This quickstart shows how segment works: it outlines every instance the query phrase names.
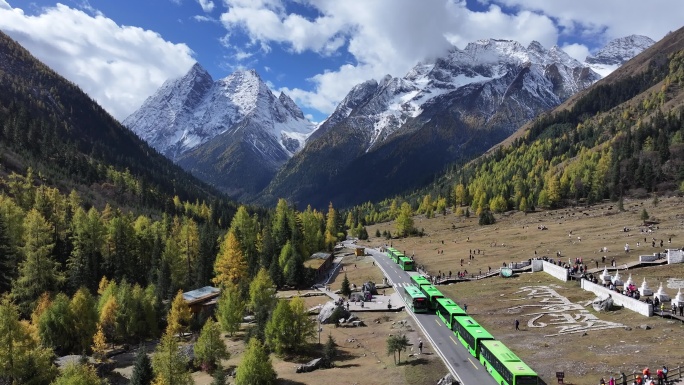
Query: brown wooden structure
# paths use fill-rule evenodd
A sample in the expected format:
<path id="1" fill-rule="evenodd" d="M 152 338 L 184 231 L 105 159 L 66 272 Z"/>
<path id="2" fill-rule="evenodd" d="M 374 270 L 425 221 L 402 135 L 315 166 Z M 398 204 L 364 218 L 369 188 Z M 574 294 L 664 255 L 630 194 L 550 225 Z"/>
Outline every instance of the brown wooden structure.
<path id="1" fill-rule="evenodd" d="M 197 314 L 204 310 L 211 312 L 213 312 L 217 302 L 218 297 L 220 294 L 220 289 L 210 286 L 206 286 L 201 288 L 183 293 L 183 298 L 188 304 L 193 314 Z"/>

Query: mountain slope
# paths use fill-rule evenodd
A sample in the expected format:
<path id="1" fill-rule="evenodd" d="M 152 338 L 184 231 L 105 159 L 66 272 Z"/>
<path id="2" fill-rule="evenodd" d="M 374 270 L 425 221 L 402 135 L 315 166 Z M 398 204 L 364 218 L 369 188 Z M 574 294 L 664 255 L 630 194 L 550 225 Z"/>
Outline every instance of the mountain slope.
<path id="1" fill-rule="evenodd" d="M 306 138 L 314 128 L 293 101 L 285 94 L 276 97 L 254 71 L 238 71 L 216 82 L 199 64 L 195 64 L 184 77 L 167 81 L 156 93 L 147 99 L 141 108 L 124 120 L 124 124 L 157 149 L 197 176 L 231 195 L 239 197 L 245 194 L 254 194 L 265 186 L 279 167 L 301 148 Z"/>
<path id="2" fill-rule="evenodd" d="M 626 37 L 615 39 L 611 41 L 604 47 L 593 55 L 588 56 L 585 60 L 585 63 L 596 72 L 605 77 L 625 63 L 654 44 L 656 42 L 648 37 L 639 35 L 631 35 Z"/>
<path id="3" fill-rule="evenodd" d="M 509 135 L 524 123 L 540 113 L 556 106 L 573 94 L 587 87 L 601 77 L 556 47 L 547 50 L 535 41 L 526 47 L 512 41 L 488 39 L 469 44 L 464 50 L 454 48 L 446 57 L 418 65 L 402 78 L 387 77 L 380 82 L 369 81 L 355 87 L 333 113 L 310 138 L 305 148 L 288 162 L 261 196 L 260 202 L 269 203 L 279 196 L 285 196 L 296 202 L 322 207 L 326 205 L 325 199 L 332 199 L 337 207 L 386 196 L 427 182 L 447 164 L 480 154 Z"/>
<path id="4" fill-rule="evenodd" d="M 38 61 L 27 51 L 0 31 L 0 120 L 3 173 L 14 171 L 22 173 L 28 165 L 40 172 L 46 181 L 66 189 L 77 188 L 93 199 L 113 199 L 125 205 L 141 205 L 164 210 L 175 194 L 184 200 L 203 200 L 218 197 L 217 193 L 176 166 L 122 126 L 76 86 L 66 80 Z"/>
<path id="5" fill-rule="evenodd" d="M 607 77 L 588 89 L 579 93 L 562 105 L 528 125 L 514 138 L 497 147 L 488 154 L 443 177 L 429 189 L 433 192 L 452 191 L 454 184 L 462 184 L 468 193 L 464 203 L 478 210 L 494 209 L 501 211 L 510 209 L 527 210 L 537 207 L 548 208 L 572 204 L 597 202 L 606 199 L 618 200 L 625 195 L 639 198 L 684 190 L 684 45 L 684 28 L 666 36 Z"/>

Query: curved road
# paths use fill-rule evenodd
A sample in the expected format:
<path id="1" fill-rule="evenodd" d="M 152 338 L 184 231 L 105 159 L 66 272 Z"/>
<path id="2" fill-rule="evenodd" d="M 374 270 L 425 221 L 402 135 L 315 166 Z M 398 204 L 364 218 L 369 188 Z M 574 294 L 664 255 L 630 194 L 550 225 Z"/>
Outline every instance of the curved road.
<path id="1" fill-rule="evenodd" d="M 450 371 L 462 385 L 498 385 L 494 379 L 486 372 L 484 368 L 465 348 L 453 333 L 436 314 L 416 314 L 406 308 L 435 350 L 439 354 Z M 401 269 L 384 254 L 374 249 L 366 248 L 366 252 L 372 256 L 385 275 L 400 294 L 403 286 L 411 284 L 410 275 Z M 345 242 L 346 247 L 356 247 L 350 242 Z"/>

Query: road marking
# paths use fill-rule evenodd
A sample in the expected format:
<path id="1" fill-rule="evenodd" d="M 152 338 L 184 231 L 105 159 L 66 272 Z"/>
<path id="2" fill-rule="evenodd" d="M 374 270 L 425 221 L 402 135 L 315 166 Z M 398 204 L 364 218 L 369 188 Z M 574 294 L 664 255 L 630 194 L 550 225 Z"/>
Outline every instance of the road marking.
<path id="1" fill-rule="evenodd" d="M 459 344 L 453 339 L 454 338 L 450 336 L 449 338 L 453 341 L 451 342 L 455 342 L 453 343 L 457 345 Z"/>
<path id="2" fill-rule="evenodd" d="M 470 358 L 468 358 L 468 359 L 473 366 L 476 370 L 479 370 L 479 368 L 474 364 Z"/>
<path id="3" fill-rule="evenodd" d="M 437 319 L 435 319 L 435 322 L 439 325 L 437 326 L 441 326 L 441 325 Z"/>

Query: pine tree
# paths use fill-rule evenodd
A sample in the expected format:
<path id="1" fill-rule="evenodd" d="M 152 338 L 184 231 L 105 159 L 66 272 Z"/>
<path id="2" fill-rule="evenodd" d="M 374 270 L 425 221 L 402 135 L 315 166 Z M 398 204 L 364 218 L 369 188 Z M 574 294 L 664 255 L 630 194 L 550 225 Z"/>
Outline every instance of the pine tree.
<path id="1" fill-rule="evenodd" d="M 138 350 L 135 361 L 130 382 L 130 385 L 150 385 L 154 378 L 154 374 L 150 359 L 145 348 L 142 345 Z"/>
<path id="2" fill-rule="evenodd" d="M 212 376 L 213 380 L 211 384 L 212 385 L 226 385 L 227 376 L 225 371 L 222 367 L 218 367 L 214 372 Z"/>
<path id="3" fill-rule="evenodd" d="M 205 371 L 211 371 L 219 365 L 221 359 L 227 359 L 230 357 L 225 344 L 221 338 L 220 325 L 215 323 L 210 317 L 205 324 L 194 347 L 195 359 L 196 364 L 201 366 Z"/>
<path id="4" fill-rule="evenodd" d="M 9 229 L 6 221 L 4 215 L 0 213 L 0 294 L 10 290 L 12 281 L 15 277 L 14 276 L 16 260 L 16 253 L 13 248 L 9 233 Z"/>
<path id="5" fill-rule="evenodd" d="M 337 215 L 336 211 L 333 207 L 332 202 L 329 203 L 328 212 L 326 217 L 325 238 L 325 243 L 327 250 L 332 251 L 334 246 L 337 241 Z"/>
<path id="6" fill-rule="evenodd" d="M 386 341 L 387 347 L 387 355 L 393 354 L 395 361 L 394 359 L 395 364 L 400 361 L 401 357 L 401 351 L 405 351 L 409 345 L 408 338 L 402 334 L 397 336 L 393 335 L 389 336 Z M 397 353 L 399 358 L 397 362 L 397 360 Z"/>
<path id="7" fill-rule="evenodd" d="M 173 335 L 183 332 L 187 329 L 192 316 L 191 311 L 186 301 L 184 300 L 182 291 L 179 291 L 173 301 L 167 319 L 168 323 L 166 333 Z"/>
<path id="8" fill-rule="evenodd" d="M 275 305 L 277 300 L 275 296 L 275 290 L 274 285 L 265 269 L 260 269 L 260 270 L 250 284 L 249 293 L 250 298 L 249 303 L 249 307 L 255 315 L 256 326 L 253 328 L 254 332 L 257 336 L 261 337 L 271 312 Z"/>
<path id="9" fill-rule="evenodd" d="M 74 317 L 71 311 L 69 298 L 63 293 L 59 293 L 49 306 L 40 317 L 38 324 L 38 330 L 42 345 L 65 352 L 72 352 L 76 337 Z"/>
<path id="10" fill-rule="evenodd" d="M 224 331 L 228 332 L 232 337 L 239 329 L 244 316 L 245 304 L 241 298 L 239 290 L 236 285 L 230 284 L 224 288 L 218 301 L 217 317 Z"/>
<path id="11" fill-rule="evenodd" d="M 99 377 L 94 367 L 84 364 L 68 364 L 63 370 L 60 376 L 51 385 L 108 385 L 107 381 Z"/>
<path id="12" fill-rule="evenodd" d="M 233 232 L 229 232 L 226 236 L 214 266 L 215 277 L 212 281 L 217 285 L 225 285 L 229 283 L 236 284 L 247 277 L 247 263 L 241 249 L 236 236 Z"/>
<path id="13" fill-rule="evenodd" d="M 95 289 L 94 285 L 97 281 L 99 274 L 100 266 L 102 258 L 101 247 L 104 241 L 104 228 L 102 224 L 97 209 L 91 208 L 87 214 L 82 208 L 78 208 L 74 216 L 72 223 L 72 234 L 73 249 L 67 261 L 68 273 L 68 279 L 71 289 L 77 289 L 84 286 L 90 289 Z"/>
<path id="14" fill-rule="evenodd" d="M 93 342 L 91 347 L 95 358 L 101 361 L 105 360 L 106 356 L 105 356 L 107 345 L 106 337 L 103 330 L 102 325 L 98 323 L 96 327 L 96 332 L 93 336 Z"/>
<path id="15" fill-rule="evenodd" d="M 328 367 L 334 366 L 334 362 L 336 358 L 337 354 L 336 342 L 330 333 L 326 342 L 323 349 L 323 357 L 325 360 Z"/>
<path id="16" fill-rule="evenodd" d="M 403 202 L 398 216 L 396 220 L 396 230 L 398 235 L 404 237 L 408 236 L 414 229 L 414 224 L 412 216 L 413 215 L 411 207 L 407 202 Z"/>
<path id="17" fill-rule="evenodd" d="M 53 260 L 51 255 L 54 245 L 52 238 L 52 228 L 37 210 L 33 209 L 27 214 L 24 224 L 24 242 L 23 251 L 25 259 L 20 265 L 18 278 L 13 287 L 13 295 L 18 299 L 20 308 L 24 314 L 30 314 L 35 304 L 36 299 L 44 292 L 56 292 L 64 279 L 59 271 L 59 263 Z"/>
<path id="18" fill-rule="evenodd" d="M 235 381 L 235 385 L 251 385 L 255 384 L 264 385 L 274 385 L 277 377 L 270 358 L 261 342 L 257 338 L 252 338 L 249 342 L 245 353 L 241 363 L 237 369 Z"/>
<path id="19" fill-rule="evenodd" d="M 343 280 L 341 284 L 341 294 L 348 298 L 350 297 L 352 292 L 351 290 L 350 283 L 346 274 L 346 272 Z"/>
<path id="20" fill-rule="evenodd" d="M 70 309 L 73 316 L 73 320 L 76 338 L 78 342 L 75 347 L 75 351 L 79 353 L 85 353 L 89 347 L 91 341 L 97 330 L 97 325 L 99 317 L 96 307 L 95 300 L 87 289 L 81 287 L 74 295 L 70 304 Z"/>
<path id="21" fill-rule="evenodd" d="M 11 299 L 6 293 L 0 299 L 0 378 L 8 379 L 11 384 L 49 384 L 57 374 L 57 370 L 52 363 L 54 356 L 51 349 L 41 347 L 34 337 L 28 324 L 20 322 L 18 306 Z"/>
<path id="22" fill-rule="evenodd" d="M 190 374 L 186 368 L 187 364 L 187 359 L 180 353 L 178 343 L 173 334 L 167 332 L 163 336 L 152 358 L 152 365 L 155 376 L 154 385 L 192 385 L 193 381 Z"/>
<path id="23" fill-rule="evenodd" d="M 648 220 L 650 216 L 646 210 L 645 208 L 644 208 L 641 213 L 640 218 L 642 221 L 646 221 Z"/>

